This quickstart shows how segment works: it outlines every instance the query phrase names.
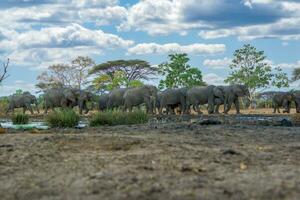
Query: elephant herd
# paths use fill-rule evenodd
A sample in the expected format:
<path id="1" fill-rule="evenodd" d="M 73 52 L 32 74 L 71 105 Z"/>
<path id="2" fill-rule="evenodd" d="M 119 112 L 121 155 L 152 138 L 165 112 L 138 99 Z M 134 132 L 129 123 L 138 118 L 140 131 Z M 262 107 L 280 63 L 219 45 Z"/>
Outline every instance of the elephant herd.
<path id="1" fill-rule="evenodd" d="M 278 108 L 282 107 L 284 108 L 283 113 L 290 113 L 292 101 L 293 102 L 295 103 L 296 111 L 298 113 L 300 113 L 300 92 L 298 91 L 294 92 L 279 92 L 273 95 L 272 101 L 273 107 L 273 113 L 277 113 L 276 112 L 280 113 L 280 109 Z"/>
<path id="2" fill-rule="evenodd" d="M 87 91 L 83 90 L 67 88 L 55 88 L 53 89 L 46 90 L 43 96 L 43 106 L 45 115 L 50 107 L 53 111 L 57 107 L 64 107 L 62 108 L 68 107 L 72 108 L 78 105 L 80 114 L 82 114 L 83 109 L 87 114 L 89 110 L 86 102 L 93 101 L 93 94 Z M 10 96 L 9 101 L 9 105 L 6 114 L 10 111 L 14 111 L 15 108 L 23 108 L 23 114 L 28 109 L 33 115 L 33 110 L 31 105 L 35 103 L 37 112 L 39 113 L 38 104 L 36 97 L 28 92 L 24 92 L 23 94 L 17 94 Z"/>
<path id="3" fill-rule="evenodd" d="M 145 105 L 147 113 L 155 114 L 157 110 L 159 114 L 163 114 L 163 110 L 168 114 L 175 114 L 175 108 L 178 108 L 182 114 L 189 114 L 192 109 L 201 115 L 200 105 L 208 105 L 207 109 L 210 114 L 219 112 L 219 106 L 223 104 L 225 109 L 223 110 L 226 114 L 231 108 L 232 104 L 235 104 L 237 113 L 239 113 L 239 104 L 238 97 L 249 96 L 249 92 L 246 86 L 242 85 L 220 86 L 215 86 L 211 85 L 207 86 L 197 86 L 190 88 L 167 89 L 161 92 L 158 91 L 156 87 L 150 85 L 146 85 L 136 88 L 126 88 L 116 89 L 107 94 L 102 95 L 99 97 L 98 106 L 99 110 L 115 109 L 116 108 L 131 112 L 134 107 L 138 107 Z"/>
<path id="4" fill-rule="evenodd" d="M 201 105 L 207 105 L 208 114 L 219 113 L 219 107 L 224 104 L 224 113 L 227 114 L 231 108 L 233 104 L 235 105 L 236 113 L 240 113 L 239 97 L 250 97 L 248 87 L 238 84 L 227 86 L 216 86 L 212 85 L 204 86 L 196 86 L 189 88 L 185 88 L 167 89 L 163 91 L 159 91 L 155 86 L 145 85 L 134 88 L 121 88 L 112 90 L 110 93 L 98 96 L 88 91 L 84 90 L 68 88 L 56 88 L 45 90 L 43 97 L 43 107 L 45 115 L 50 110 L 58 107 L 67 108 L 65 107 L 73 108 L 78 106 L 80 115 L 83 111 L 88 114 L 89 110 L 87 103 L 91 102 L 92 108 L 96 102 L 99 111 L 118 109 L 131 112 L 133 108 L 140 108 L 144 105 L 148 114 L 175 114 L 175 108 L 182 114 L 188 114 L 193 111 L 199 114 L 203 114 L 200 108 Z M 23 113 L 28 110 L 33 114 L 32 104 L 34 104 L 39 114 L 38 103 L 36 97 L 28 92 L 22 94 L 10 96 L 7 112 L 12 111 L 16 108 L 23 108 Z M 274 112 L 279 111 L 279 107 L 283 107 L 285 112 L 290 112 L 292 102 L 295 102 L 297 112 L 300 112 L 300 93 L 283 92 L 273 95 L 273 102 Z"/>

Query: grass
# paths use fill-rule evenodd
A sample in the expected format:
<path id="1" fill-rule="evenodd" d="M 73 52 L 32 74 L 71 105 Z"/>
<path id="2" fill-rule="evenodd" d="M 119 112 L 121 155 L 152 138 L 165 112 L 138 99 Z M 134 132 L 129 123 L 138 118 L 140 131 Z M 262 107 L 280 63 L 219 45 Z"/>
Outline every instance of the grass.
<path id="1" fill-rule="evenodd" d="M 79 115 L 73 110 L 71 109 L 58 109 L 60 110 L 55 110 L 55 111 L 50 113 L 46 116 L 45 120 L 47 124 L 48 125 L 53 128 L 55 127 L 58 128 L 71 128 L 75 127 L 78 123 L 80 119 Z"/>
<path id="2" fill-rule="evenodd" d="M 129 112 L 131 113 L 117 111 L 115 112 L 99 112 L 94 115 L 90 120 L 90 126 L 95 127 L 105 125 L 113 126 L 116 125 L 123 125 L 140 124 L 148 122 L 148 116 L 145 112 L 139 111 Z"/>
<path id="3" fill-rule="evenodd" d="M 29 116 L 25 114 L 19 113 L 17 114 L 13 114 L 11 118 L 12 121 L 14 125 L 17 125 L 28 124 L 29 120 Z"/>

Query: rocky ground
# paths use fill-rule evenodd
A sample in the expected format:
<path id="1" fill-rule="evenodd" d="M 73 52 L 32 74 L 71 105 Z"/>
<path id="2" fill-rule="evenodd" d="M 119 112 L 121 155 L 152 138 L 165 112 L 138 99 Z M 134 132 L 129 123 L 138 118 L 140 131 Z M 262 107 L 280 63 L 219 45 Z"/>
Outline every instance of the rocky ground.
<path id="1" fill-rule="evenodd" d="M 7 134 L 0 135 L 0 189 L 1 199 L 89 199 L 179 199 L 238 199 L 300 199 L 300 127 L 286 127 L 235 125 L 200 125 L 196 123 L 182 123 L 159 124 L 92 128 L 78 130 L 74 129 L 20 132 L 12 131 Z"/>

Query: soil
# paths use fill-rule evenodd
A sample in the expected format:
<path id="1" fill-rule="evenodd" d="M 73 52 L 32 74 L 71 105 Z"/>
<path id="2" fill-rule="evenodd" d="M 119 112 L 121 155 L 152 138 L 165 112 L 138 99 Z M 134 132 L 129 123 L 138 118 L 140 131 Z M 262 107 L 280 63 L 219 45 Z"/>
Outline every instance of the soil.
<path id="1" fill-rule="evenodd" d="M 234 199 L 238 200 L 247 199 L 300 199 L 300 127 L 288 127 L 236 125 L 201 125 L 197 123 L 181 122 L 177 123 L 152 124 L 79 129 L 54 129 L 43 131 L 32 130 L 26 132 L 10 131 L 6 134 L 0 134 L 0 192 L 2 200 L 19 199 L 70 199 L 74 200 L 79 199 L 95 200 L 102 199 L 176 199 L 180 200 L 189 199 Z"/>

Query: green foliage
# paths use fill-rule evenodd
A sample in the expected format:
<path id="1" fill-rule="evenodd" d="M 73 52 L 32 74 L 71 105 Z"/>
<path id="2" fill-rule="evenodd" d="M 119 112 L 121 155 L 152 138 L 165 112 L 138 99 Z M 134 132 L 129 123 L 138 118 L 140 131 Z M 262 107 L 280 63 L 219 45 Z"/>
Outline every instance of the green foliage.
<path id="1" fill-rule="evenodd" d="M 11 119 L 14 125 L 27 124 L 28 124 L 29 120 L 29 116 L 25 114 L 21 113 L 16 114 L 12 115 Z"/>
<path id="2" fill-rule="evenodd" d="M 205 84 L 202 79 L 202 74 L 200 70 L 196 68 L 191 67 L 188 63 L 189 59 L 187 54 L 171 54 L 170 56 L 169 54 L 170 62 L 163 63 L 159 65 L 160 73 L 161 75 L 165 76 L 165 79 L 160 81 L 159 85 L 159 89 L 170 88 L 191 87 L 197 85 L 205 85 Z"/>
<path id="3" fill-rule="evenodd" d="M 110 91 L 116 88 L 133 86 L 134 87 L 142 85 L 141 80 L 148 80 L 153 75 L 157 73 L 157 68 L 152 66 L 148 62 L 141 60 L 116 60 L 114 61 L 110 61 L 94 66 L 90 72 L 90 74 L 96 74 L 97 76 L 93 81 L 94 87 L 100 91 Z"/>
<path id="4" fill-rule="evenodd" d="M 52 112 L 47 115 L 45 120 L 47 124 L 51 127 L 64 128 L 71 128 L 75 127 L 78 123 L 80 119 L 79 115 L 72 109 L 60 109 L 58 110 L 54 110 L 56 111 Z"/>
<path id="5" fill-rule="evenodd" d="M 23 90 L 21 89 L 19 89 L 15 91 L 16 96 L 17 95 L 19 95 L 23 94 Z"/>
<path id="6" fill-rule="evenodd" d="M 115 112 L 99 112 L 94 115 L 90 120 L 90 126 L 96 127 L 94 126 L 110 125 L 108 126 L 121 125 L 140 124 L 148 122 L 148 116 L 145 112 L 139 111 L 129 112 L 131 113 L 117 111 Z"/>
<path id="7" fill-rule="evenodd" d="M 264 88 L 269 86 L 273 86 L 278 88 L 285 87 L 289 87 L 287 74 L 285 73 L 278 67 L 273 70 L 266 60 L 266 56 L 264 55 L 264 51 L 259 51 L 254 47 L 249 44 L 245 44 L 242 48 L 235 51 L 233 60 L 231 65 L 229 66 L 232 71 L 228 77 L 225 81 L 226 83 L 235 84 L 235 83 L 240 84 L 244 84 L 248 87 L 250 91 L 250 95 L 253 96 L 253 95 L 257 89 Z"/>
<path id="8" fill-rule="evenodd" d="M 292 81 L 295 81 L 300 80 L 300 68 L 295 68 L 293 71 L 292 77 Z"/>
<path id="9" fill-rule="evenodd" d="M 7 97 L 0 97 L 0 113 L 5 113 L 8 107 L 9 103 L 9 98 Z"/>

